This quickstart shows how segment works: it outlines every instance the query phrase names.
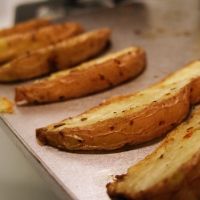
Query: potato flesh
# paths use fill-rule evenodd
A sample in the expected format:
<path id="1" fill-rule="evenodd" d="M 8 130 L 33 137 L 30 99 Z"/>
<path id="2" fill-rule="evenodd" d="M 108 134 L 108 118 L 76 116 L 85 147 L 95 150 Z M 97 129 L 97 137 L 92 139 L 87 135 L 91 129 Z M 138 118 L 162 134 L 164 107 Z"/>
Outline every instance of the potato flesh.
<path id="1" fill-rule="evenodd" d="M 191 160 L 196 153 L 199 153 L 200 147 L 200 107 L 194 109 L 191 115 L 188 120 L 180 125 L 170 133 L 160 146 L 153 153 L 143 160 L 136 165 L 128 169 L 128 173 L 125 176 L 124 180 L 114 183 L 116 185 L 113 185 L 115 192 L 121 194 L 127 194 L 133 198 L 142 191 L 143 193 L 149 189 L 154 187 L 161 182 L 168 179 L 168 184 L 174 185 L 178 185 L 185 178 L 184 175 L 180 169 L 184 164 Z M 109 187 L 111 188 L 112 184 Z"/>
<path id="2" fill-rule="evenodd" d="M 173 95 L 177 95 L 175 94 L 180 91 L 180 89 L 187 85 L 188 83 L 186 80 L 185 82 L 181 82 L 176 84 L 171 84 L 171 86 L 163 87 L 162 90 L 157 88 L 150 89 L 143 92 L 140 92 L 129 98 L 123 99 L 120 101 L 116 102 L 103 106 L 96 112 L 92 110 L 86 113 L 74 118 L 63 121 L 66 124 L 62 126 L 54 130 L 57 130 L 64 128 L 80 127 L 108 119 L 120 116 L 126 115 L 127 113 L 122 111 L 124 111 L 124 110 L 128 112 L 136 112 L 141 110 L 150 103 L 154 101 L 160 101 L 158 100 L 162 98 L 162 100 L 169 98 Z M 171 92 L 173 88 L 175 88 L 172 94 L 168 95 L 165 95 Z M 81 118 L 87 118 L 87 120 L 82 122 Z M 139 95 L 142 94 L 144 95 Z"/>
<path id="3" fill-rule="evenodd" d="M 121 99 L 114 100 L 109 103 L 104 104 L 99 107 L 95 111 L 95 108 L 88 111 L 76 117 L 62 121 L 65 125 L 59 127 L 53 130 L 57 131 L 63 128 L 81 127 L 95 123 L 99 121 L 103 121 L 114 117 L 126 115 L 127 113 L 122 111 L 134 112 L 138 112 L 148 105 L 155 101 L 163 100 L 169 98 L 173 96 L 182 88 L 188 84 L 194 79 L 198 77 L 200 73 L 200 61 L 196 61 L 172 75 L 162 82 L 135 94 L 127 96 Z M 85 121 L 81 120 L 83 118 L 88 118 Z"/>

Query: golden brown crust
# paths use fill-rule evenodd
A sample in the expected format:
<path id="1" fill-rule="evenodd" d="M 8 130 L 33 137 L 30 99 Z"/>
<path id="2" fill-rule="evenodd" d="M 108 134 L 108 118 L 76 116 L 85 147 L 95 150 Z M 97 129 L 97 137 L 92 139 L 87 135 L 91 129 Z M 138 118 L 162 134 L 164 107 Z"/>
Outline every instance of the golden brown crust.
<path id="1" fill-rule="evenodd" d="M 1 38 L 0 39 L 0 62 L 3 62 L 8 61 L 28 51 L 32 51 L 41 48 L 43 48 L 48 45 L 54 44 L 61 41 L 77 35 L 83 32 L 83 29 L 80 24 L 71 22 L 67 22 L 67 23 L 60 24 L 56 24 L 43 27 L 38 30 L 35 30 L 27 33 L 12 35 L 7 37 Z"/>
<path id="2" fill-rule="evenodd" d="M 99 105 L 79 115 L 48 126 L 37 130 L 37 138 L 42 141 L 45 141 L 45 144 L 66 150 L 110 150 L 120 148 L 127 144 L 130 145 L 143 143 L 161 136 L 178 124 L 183 121 L 190 111 L 190 106 L 198 102 L 200 91 L 196 84 L 199 80 L 198 74 L 200 69 L 200 62 L 198 61 L 178 71 L 163 81 L 143 91 L 130 95 L 119 97 L 106 101 Z"/>
<path id="3" fill-rule="evenodd" d="M 104 121 L 100 121 L 95 124 L 89 125 L 82 128 L 77 127 L 73 128 L 65 128 L 60 131 L 53 131 L 46 129 L 37 129 L 37 136 L 40 141 L 45 141 L 45 145 L 48 145 L 56 147 L 60 149 L 67 150 L 111 150 L 120 148 L 126 145 L 131 145 L 143 143 L 151 140 L 155 138 L 160 137 L 161 133 L 163 134 L 172 129 L 184 119 L 188 113 L 189 109 L 189 90 L 187 86 L 176 96 L 169 99 L 160 103 L 154 103 L 145 109 L 140 112 L 135 113 L 128 115 L 124 117 L 118 117 L 114 118 Z M 54 127 L 58 127 L 59 123 L 54 125 Z M 170 115 L 170 113 L 174 113 L 174 115 Z M 169 115 L 169 118 L 165 117 Z"/>
<path id="4" fill-rule="evenodd" d="M 144 69 L 146 61 L 144 52 L 141 48 L 127 48 L 123 54 L 118 56 L 119 52 L 112 54 L 105 60 L 97 59 L 79 66 L 70 70 L 63 71 L 62 73 L 56 73 L 48 78 L 28 85 L 20 86 L 16 88 L 16 92 L 15 99 L 17 103 L 21 104 L 27 103 L 29 104 L 50 102 L 59 101 L 82 96 L 96 92 L 112 87 L 118 84 L 136 76 Z"/>
<path id="5" fill-rule="evenodd" d="M 10 28 L 1 29 L 0 32 L 0 37 L 10 36 L 10 35 L 28 32 L 34 30 L 36 30 L 40 28 L 48 25 L 52 23 L 51 21 L 47 19 L 42 19 L 43 18 L 39 19 L 35 19 L 19 23 Z"/>
<path id="6" fill-rule="evenodd" d="M 198 105 L 193 111 L 187 121 L 182 124 L 170 133 L 156 150 L 134 166 L 129 168 L 127 174 L 120 176 L 116 176 L 114 182 L 107 184 L 107 190 L 110 197 L 114 199 L 141 200 L 198 200 L 200 197 L 199 185 L 200 187 L 200 146 L 198 142 L 199 138 L 200 108 Z M 146 178 L 140 180 L 140 187 L 135 179 L 139 179 L 144 176 L 146 171 Z M 163 176 L 159 181 L 159 175 Z M 174 154 L 173 158 L 170 157 Z M 142 183 L 145 184 L 141 187 Z M 171 168 L 175 168 L 172 171 Z M 146 183 L 148 178 L 148 184 Z"/>
<path id="7" fill-rule="evenodd" d="M 44 48 L 36 50 L 13 60 L 7 64 L 3 65 L 0 69 L 0 82 L 7 82 L 25 80 L 44 75 L 54 71 L 61 70 L 71 67 L 80 63 L 88 59 L 97 55 L 104 49 L 108 42 L 110 37 L 110 30 L 106 28 L 85 33 L 78 36 L 74 37 L 70 39 L 64 40 L 54 45 L 50 45 Z"/>
<path id="8" fill-rule="evenodd" d="M 12 102 L 5 97 L 0 97 L 0 113 L 13 113 L 13 106 Z"/>

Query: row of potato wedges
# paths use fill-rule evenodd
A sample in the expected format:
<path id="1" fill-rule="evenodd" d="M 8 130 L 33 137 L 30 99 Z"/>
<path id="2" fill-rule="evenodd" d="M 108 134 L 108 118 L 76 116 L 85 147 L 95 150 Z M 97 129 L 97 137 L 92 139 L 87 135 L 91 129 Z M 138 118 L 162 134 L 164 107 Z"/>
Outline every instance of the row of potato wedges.
<path id="1" fill-rule="evenodd" d="M 150 155 L 128 170 L 127 175 L 117 176 L 115 180 L 107 185 L 107 190 L 110 198 L 141 200 L 198 200 L 200 196 L 199 188 L 200 168 L 200 159 L 199 155 L 200 147 L 200 109 L 198 105 L 192 111 L 192 107 L 200 102 L 200 61 L 195 61 L 167 77 L 163 80 L 137 93 L 112 98 L 105 101 L 99 105 L 79 115 L 36 130 L 36 136 L 41 143 L 65 150 L 111 150 L 120 148 L 126 145 L 140 144 L 162 136 L 172 130 L 159 147 Z M 0 58 L 3 64 L 0 68 L 0 82 L 8 82 L 26 80 L 44 75 L 60 70 L 63 71 L 54 73 L 48 77 L 16 88 L 16 100 L 18 104 L 28 104 L 54 102 L 82 96 L 103 90 L 114 86 L 134 77 L 142 72 L 146 65 L 145 53 L 143 49 L 135 47 L 131 47 L 116 53 L 111 54 L 95 60 L 87 62 L 75 67 L 74 66 L 95 56 L 102 52 L 110 38 L 110 30 L 106 28 L 84 33 L 81 25 L 74 23 L 68 23 L 60 25 L 52 24 L 47 20 L 39 20 L 25 23 L 0 32 L 0 45 L 2 44 Z"/>
<path id="2" fill-rule="evenodd" d="M 16 92 L 15 99 L 18 105 L 25 104 L 31 104 L 46 103 L 65 100 L 86 95 L 110 88 L 136 76 L 145 68 L 145 53 L 141 48 L 131 47 L 126 49 L 88 62 L 83 62 L 101 53 L 106 47 L 110 39 L 111 31 L 108 27 L 84 33 L 84 29 L 80 24 L 71 22 L 60 24 L 49 24 L 49 21 L 39 20 L 39 21 L 25 22 L 25 28 L 28 23 L 30 29 L 30 23 L 34 24 L 37 28 L 24 33 L 16 32 L 18 26 L 22 29 L 22 25 L 17 25 L 14 29 L 12 35 L 10 30 L 9 35 L 4 36 L 0 36 L 0 62 L 2 63 L 0 69 L 0 82 L 4 83 L 28 80 L 52 73 L 50 76 L 16 88 Z M 63 72 L 53 73 L 60 70 Z"/>

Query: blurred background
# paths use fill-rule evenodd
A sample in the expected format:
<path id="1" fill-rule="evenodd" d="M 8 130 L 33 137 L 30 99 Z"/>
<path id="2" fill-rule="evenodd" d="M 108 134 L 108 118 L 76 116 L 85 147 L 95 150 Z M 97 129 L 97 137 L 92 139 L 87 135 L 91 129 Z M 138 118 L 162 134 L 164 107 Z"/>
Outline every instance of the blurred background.
<path id="1" fill-rule="evenodd" d="M 61 18 L 65 16 L 73 9 L 73 13 L 76 9 L 77 12 L 84 12 L 93 9 L 101 7 L 113 7 L 119 4 L 128 4 L 134 1 L 132 0 L 0 0 L 0 16 L 1 20 L 0 23 L 0 27 L 5 27 L 17 22 L 23 21 L 34 17 L 51 17 L 57 19 L 57 18 Z"/>
<path id="2" fill-rule="evenodd" d="M 0 27 L 3 27 L 8 26 L 14 22 L 15 20 L 16 11 L 15 13 L 17 6 L 18 6 L 23 4 L 40 2 L 40 0 L 1 0 L 0 3 L 0 19 L 1 17 L 0 23 Z"/>

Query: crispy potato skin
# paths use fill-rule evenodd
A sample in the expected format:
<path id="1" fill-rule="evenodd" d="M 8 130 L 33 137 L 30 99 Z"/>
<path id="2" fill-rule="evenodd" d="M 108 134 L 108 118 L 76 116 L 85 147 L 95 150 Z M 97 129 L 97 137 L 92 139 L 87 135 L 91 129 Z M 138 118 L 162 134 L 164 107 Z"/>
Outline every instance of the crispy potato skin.
<path id="1" fill-rule="evenodd" d="M 87 68 L 79 69 L 74 68 L 70 73 L 64 76 L 49 80 L 49 79 L 39 81 L 32 84 L 16 87 L 16 94 L 15 98 L 16 102 L 25 102 L 29 104 L 40 103 L 53 102 L 82 96 L 103 90 L 117 85 L 118 84 L 136 76 L 143 70 L 146 64 L 146 59 L 145 54 L 143 50 L 139 48 L 135 49 L 135 48 L 122 55 L 118 56 L 115 58 L 111 58 L 101 63 L 96 62 Z M 87 63 L 83 64 L 86 65 Z"/>
<path id="2" fill-rule="evenodd" d="M 170 97 L 167 92 L 164 99 L 150 102 L 139 111 L 132 110 L 130 109 L 124 110 L 124 114 L 114 115 L 102 120 L 100 114 L 96 121 L 88 122 L 81 126 L 78 121 L 82 122 L 82 117 L 90 113 L 90 118 L 99 110 L 105 108 L 103 106 L 121 102 L 119 101 L 130 97 L 135 95 L 133 94 L 113 98 L 106 101 L 98 106 L 91 109 L 73 118 L 78 122 L 71 126 L 65 125 L 65 121 L 70 124 L 71 119 L 67 119 L 55 124 L 36 130 L 36 137 L 45 144 L 50 145 L 65 150 L 111 150 L 120 148 L 126 145 L 131 145 L 140 144 L 154 139 L 163 135 L 182 122 L 189 113 L 191 105 L 196 104 L 199 100 L 200 89 L 197 85 L 200 79 L 198 76 L 196 78 L 188 79 L 182 86 L 182 79 L 177 83 L 181 83 L 181 87 L 174 93 L 172 92 Z M 168 84 L 173 82 L 173 77 L 182 77 L 183 75 L 181 70 L 166 78 L 169 80 L 169 83 L 164 80 L 157 84 L 161 92 L 163 89 L 163 81 Z M 182 69 L 190 70 L 190 65 Z M 193 66 L 199 67 L 199 62 Z M 174 86 L 170 87 L 171 92 Z M 187 76 L 188 71 L 184 76 Z"/>
<path id="3" fill-rule="evenodd" d="M 145 109 L 140 112 L 128 115 L 124 117 L 118 117 L 103 121 L 99 121 L 98 123 L 86 126 L 82 128 L 77 127 L 73 128 L 65 128 L 61 131 L 56 132 L 45 129 L 46 128 L 37 129 L 37 138 L 45 144 L 53 146 L 61 149 L 68 150 L 111 150 L 119 148 L 129 144 L 130 145 L 142 143 L 153 139 L 165 133 L 181 122 L 185 118 L 188 113 L 189 109 L 189 88 L 188 86 L 180 91 L 178 95 L 167 100 L 159 103 L 153 103 Z M 75 139 L 72 136 L 75 135 L 81 135 L 81 140 Z"/>
<path id="4" fill-rule="evenodd" d="M 8 82 L 26 80 L 36 77 L 40 76 L 56 71 L 65 69 L 71 67 L 80 63 L 99 54 L 104 49 L 108 42 L 110 37 L 110 29 L 105 28 L 85 33 L 67 40 L 64 40 L 54 45 L 50 45 L 44 48 L 36 50 L 27 54 L 17 58 L 6 64 L 0 68 L 0 82 Z"/>
<path id="5" fill-rule="evenodd" d="M 143 190 L 139 192 L 134 192 L 134 185 L 132 185 L 132 191 L 128 190 L 125 191 L 120 188 L 119 184 L 124 182 L 128 177 L 131 178 L 131 172 L 137 173 L 141 173 L 141 166 L 146 162 L 155 162 L 151 159 L 156 157 L 160 149 L 166 149 L 168 144 L 173 143 L 176 137 L 175 130 L 166 137 L 162 143 L 154 152 L 149 155 L 143 160 L 139 162 L 134 166 L 130 167 L 127 174 L 116 176 L 116 179 L 111 183 L 107 183 L 107 191 L 109 195 L 112 199 L 119 200 L 121 199 L 126 200 L 200 200 L 200 193 L 199 189 L 200 183 L 200 151 L 198 150 L 190 159 L 185 162 L 173 173 L 161 180 L 160 182 L 156 183 L 149 188 Z M 199 118 L 200 112 L 200 107 L 198 106 L 195 110 L 195 114 L 190 116 L 189 118 L 195 117 Z M 190 135 L 187 137 L 193 137 L 194 131 L 190 128 Z M 188 119 L 185 124 L 191 125 L 190 124 L 189 120 Z M 182 137 L 182 140 L 185 140 L 189 138 Z M 188 150 L 183 148 L 183 153 Z M 182 135 L 184 136 L 185 133 L 183 129 Z M 186 131 L 186 135 L 188 134 Z"/>
<path id="6" fill-rule="evenodd" d="M 3 62 L 8 61 L 28 51 L 33 51 L 40 48 L 44 48 L 45 46 L 59 42 L 63 40 L 77 35 L 83 32 L 83 29 L 80 24 L 76 23 L 68 22 L 69 23 L 60 24 L 56 24 L 43 27 L 38 30 L 32 31 L 27 33 L 12 35 L 7 37 L 1 38 L 0 39 L 0 51 L 0 62 Z"/>
<path id="7" fill-rule="evenodd" d="M 0 38 L 2 37 L 9 36 L 15 34 L 19 34 L 27 32 L 34 30 L 36 30 L 40 28 L 48 25 L 52 23 L 50 20 L 46 19 L 33 19 L 35 20 L 30 20 L 25 22 L 19 23 L 14 26 L 10 28 L 1 29 L 0 32 Z"/>

